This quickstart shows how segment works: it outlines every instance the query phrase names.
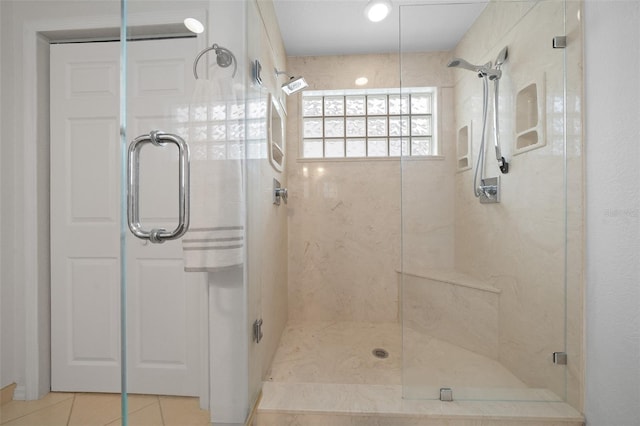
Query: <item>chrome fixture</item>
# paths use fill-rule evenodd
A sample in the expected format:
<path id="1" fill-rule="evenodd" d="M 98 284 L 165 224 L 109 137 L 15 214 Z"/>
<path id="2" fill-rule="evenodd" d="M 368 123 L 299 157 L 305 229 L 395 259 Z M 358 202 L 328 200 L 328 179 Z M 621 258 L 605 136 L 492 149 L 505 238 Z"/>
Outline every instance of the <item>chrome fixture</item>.
<path id="1" fill-rule="evenodd" d="M 263 337 L 262 327 L 263 323 L 263 319 L 262 318 L 255 320 L 255 321 L 253 325 L 253 338 L 256 343 L 260 343 Z"/>
<path id="2" fill-rule="evenodd" d="M 162 243 L 167 240 L 171 240 L 179 238 L 185 234 L 189 228 L 190 186 L 189 176 L 190 172 L 190 156 L 188 146 L 184 140 L 176 135 L 154 130 L 148 134 L 137 137 L 130 145 L 128 151 L 128 177 L 127 198 L 128 204 L 127 208 L 128 226 L 131 232 L 137 237 L 155 243 Z M 178 218 L 178 224 L 174 230 L 169 232 L 162 228 L 147 230 L 142 229 L 139 213 L 139 160 L 141 148 L 150 142 L 153 146 L 163 147 L 168 143 L 174 143 L 178 148 L 179 159 L 178 163 L 179 169 Z"/>
<path id="3" fill-rule="evenodd" d="M 440 400 L 443 401 L 449 402 L 453 401 L 453 392 L 451 388 L 441 388 L 440 391 Z"/>
<path id="4" fill-rule="evenodd" d="M 233 53 L 229 50 L 214 43 L 212 46 L 201 51 L 196 57 L 194 61 L 193 68 L 193 73 L 195 78 L 198 79 L 197 70 L 197 66 L 198 62 L 202 56 L 208 52 L 213 50 L 216 55 L 216 61 L 217 65 L 223 68 L 226 68 L 232 65 L 234 66 L 233 71 L 232 77 L 235 77 L 237 70 L 237 61 Z"/>
<path id="5" fill-rule="evenodd" d="M 254 81 L 259 85 L 261 86 L 263 84 L 262 75 L 262 68 L 261 64 L 257 58 L 256 60 L 254 60 L 252 68 Z"/>
<path id="6" fill-rule="evenodd" d="M 297 92 L 304 89 L 308 87 L 308 84 L 302 76 L 296 77 L 290 75 L 285 71 L 280 71 L 274 68 L 276 78 L 281 75 L 286 75 L 290 79 L 282 85 L 281 88 L 287 96 Z"/>
<path id="7" fill-rule="evenodd" d="M 274 205 L 280 205 L 282 200 L 287 205 L 288 199 L 288 192 L 287 188 L 282 188 L 280 182 L 274 178 L 273 181 L 273 196 L 272 201 Z"/>
<path id="8" fill-rule="evenodd" d="M 500 203 L 500 178 L 498 175 L 497 177 L 485 178 L 481 179 L 481 182 L 478 188 L 480 192 L 479 196 L 478 196 L 480 203 L 485 204 L 496 203 Z"/>
<path id="9" fill-rule="evenodd" d="M 456 67 L 461 68 L 475 72 L 479 74 L 484 70 L 488 70 L 491 66 L 491 61 L 483 65 L 474 65 L 463 59 L 459 58 L 455 58 L 449 62 L 448 67 Z M 478 77 L 482 77 L 482 75 L 478 75 Z"/>
<path id="10" fill-rule="evenodd" d="M 554 352 L 553 355 L 553 363 L 557 365 L 567 365 L 567 353 L 565 352 Z"/>
<path id="11" fill-rule="evenodd" d="M 455 58 L 446 66 L 465 69 L 476 73 L 478 77 L 483 79 L 483 121 L 480 147 L 474 177 L 474 193 L 477 198 L 483 197 L 487 201 L 480 202 L 499 202 L 496 188 L 496 194 L 488 194 L 493 191 L 493 188 L 485 189 L 485 183 L 488 179 L 484 179 L 485 149 L 485 140 L 488 110 L 488 100 L 489 96 L 488 81 L 494 81 L 494 111 L 493 115 L 494 123 L 493 130 L 495 151 L 496 157 L 500 171 L 504 174 L 508 173 L 510 166 L 502 154 L 499 139 L 499 126 L 498 117 L 499 95 L 499 81 L 502 76 L 502 72 L 501 68 L 508 56 L 508 48 L 504 47 L 499 53 L 494 67 L 490 61 L 483 65 L 474 65 L 463 59 L 459 58 Z M 478 186 L 478 178 L 482 185 Z"/>
<path id="12" fill-rule="evenodd" d="M 499 123 L 498 119 L 499 101 L 499 81 L 502 74 L 501 68 L 508 56 L 508 48 L 505 46 L 499 53 L 495 63 L 495 69 L 499 76 L 493 80 L 494 82 L 494 112 L 493 116 L 494 120 L 494 141 L 496 157 L 500 170 L 504 174 L 508 173 L 509 166 L 504 157 L 502 156 L 499 139 Z"/>
<path id="13" fill-rule="evenodd" d="M 552 40 L 552 47 L 555 48 L 566 48 L 567 44 L 567 40 L 566 36 L 554 36 Z"/>

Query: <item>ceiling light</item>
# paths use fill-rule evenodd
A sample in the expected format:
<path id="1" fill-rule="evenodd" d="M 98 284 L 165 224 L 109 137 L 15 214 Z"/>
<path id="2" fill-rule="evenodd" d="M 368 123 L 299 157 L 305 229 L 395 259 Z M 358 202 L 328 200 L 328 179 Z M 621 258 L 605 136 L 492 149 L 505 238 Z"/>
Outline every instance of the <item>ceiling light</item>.
<path id="1" fill-rule="evenodd" d="M 186 18 L 183 22 L 187 29 L 192 32 L 198 34 L 203 33 L 204 29 L 204 25 L 201 22 L 194 18 Z"/>
<path id="2" fill-rule="evenodd" d="M 377 22 L 381 21 L 386 18 L 391 11 L 391 5 L 390 1 L 386 0 L 370 0 L 365 9 L 365 15 L 369 20 L 373 22 Z"/>
<path id="3" fill-rule="evenodd" d="M 361 86 L 366 85 L 368 82 L 368 78 L 366 77 L 360 77 L 356 79 L 355 82 L 356 85 Z"/>

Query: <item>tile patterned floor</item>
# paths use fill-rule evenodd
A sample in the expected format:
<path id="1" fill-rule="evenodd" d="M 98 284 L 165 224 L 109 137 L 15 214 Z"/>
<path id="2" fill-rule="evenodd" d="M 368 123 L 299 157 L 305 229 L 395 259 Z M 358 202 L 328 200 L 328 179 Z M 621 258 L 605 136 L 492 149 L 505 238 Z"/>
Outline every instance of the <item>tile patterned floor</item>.
<path id="1" fill-rule="evenodd" d="M 36 401 L 11 401 L 0 406 L 0 425 L 5 426 L 115 426 L 121 424 L 120 407 L 120 394 L 67 393 L 53 392 Z M 129 426 L 209 426 L 209 411 L 199 409 L 199 398 L 142 395 L 129 395 Z"/>

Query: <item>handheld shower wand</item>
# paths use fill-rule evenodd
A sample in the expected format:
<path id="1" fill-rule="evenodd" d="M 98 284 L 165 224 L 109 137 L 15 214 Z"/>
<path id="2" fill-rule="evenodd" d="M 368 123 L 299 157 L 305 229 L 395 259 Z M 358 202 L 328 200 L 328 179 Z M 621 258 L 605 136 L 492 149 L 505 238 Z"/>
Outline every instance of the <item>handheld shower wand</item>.
<path id="1" fill-rule="evenodd" d="M 497 56 L 495 63 L 495 69 L 497 73 L 499 73 L 497 77 L 493 79 L 494 83 L 494 112 L 493 116 L 494 124 L 494 139 L 496 158 L 500 171 L 504 174 L 508 173 L 509 169 L 509 164 L 502 155 L 499 140 L 499 122 L 498 118 L 499 100 L 499 81 L 502 74 L 501 68 L 508 56 L 508 48 L 504 47 Z"/>

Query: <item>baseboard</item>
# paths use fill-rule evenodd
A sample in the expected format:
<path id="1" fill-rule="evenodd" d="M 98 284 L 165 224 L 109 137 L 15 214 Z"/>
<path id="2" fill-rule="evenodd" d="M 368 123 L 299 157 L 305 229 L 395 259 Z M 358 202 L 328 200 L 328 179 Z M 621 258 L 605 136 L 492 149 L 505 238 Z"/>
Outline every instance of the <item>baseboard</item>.
<path id="1" fill-rule="evenodd" d="M 14 393 L 17 386 L 16 382 L 9 385 L 8 385 L 1 389 L 0 390 L 0 405 L 4 404 L 13 400 L 14 400 Z"/>
<path id="2" fill-rule="evenodd" d="M 20 400 L 22 401 L 27 399 L 26 394 L 26 388 L 23 386 L 16 386 L 13 396 L 13 400 Z"/>

